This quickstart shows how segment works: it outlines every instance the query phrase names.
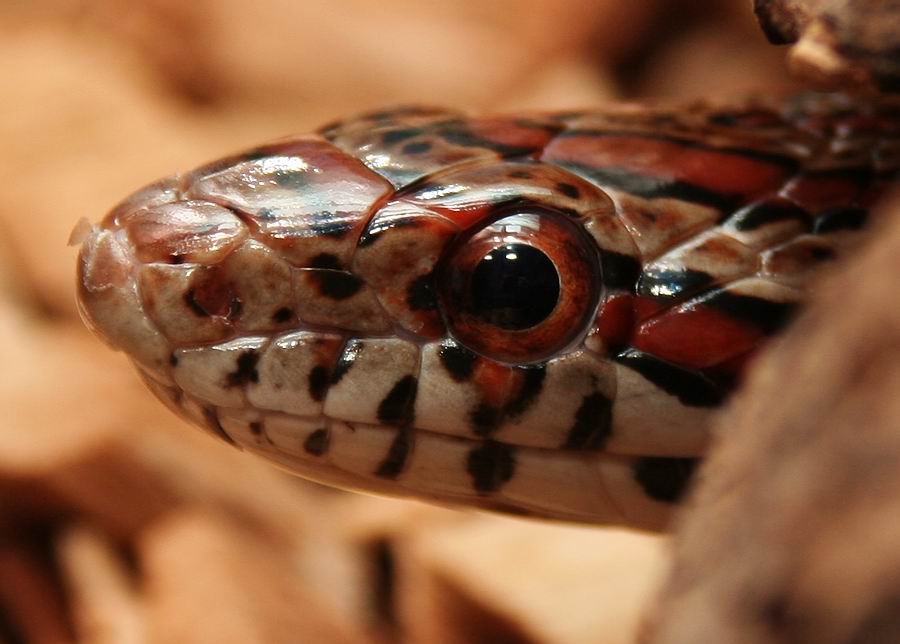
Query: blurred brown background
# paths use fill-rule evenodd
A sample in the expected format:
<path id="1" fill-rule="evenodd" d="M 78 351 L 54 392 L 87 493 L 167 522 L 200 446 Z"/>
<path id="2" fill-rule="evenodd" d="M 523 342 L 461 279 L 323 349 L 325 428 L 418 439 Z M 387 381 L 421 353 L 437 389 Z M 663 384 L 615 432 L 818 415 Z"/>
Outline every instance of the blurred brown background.
<path id="1" fill-rule="evenodd" d="M 65 247 L 69 232 L 80 216 L 96 220 L 118 199 L 154 178 L 272 137 L 307 130 L 335 118 L 374 107 L 413 102 L 458 107 L 479 112 L 587 107 L 609 100 L 737 95 L 790 89 L 781 51 L 768 45 L 752 18 L 749 0 L 638 1 L 584 0 L 336 0 L 326 1 L 238 0 L 5 0 L 0 6 L 0 330 L 5 366 L 0 384 L 0 576 L 0 644 L 19 642 L 567 642 L 631 643 L 666 565 L 664 539 L 610 530 L 552 525 L 458 512 L 334 492 L 299 481 L 186 428 L 146 394 L 123 357 L 107 351 L 82 328 L 73 302 L 74 249 Z"/>

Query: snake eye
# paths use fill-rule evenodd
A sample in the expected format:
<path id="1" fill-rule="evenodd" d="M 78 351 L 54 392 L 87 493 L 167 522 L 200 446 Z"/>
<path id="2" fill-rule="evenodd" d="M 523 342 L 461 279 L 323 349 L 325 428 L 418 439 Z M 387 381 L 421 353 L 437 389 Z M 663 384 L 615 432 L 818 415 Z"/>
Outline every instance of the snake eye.
<path id="1" fill-rule="evenodd" d="M 540 361 L 565 347 L 583 333 L 599 298 L 599 265 L 596 251 L 589 238 L 580 227 L 561 213 L 542 208 L 513 210 L 465 238 L 448 255 L 442 270 L 439 293 L 445 318 L 454 337 L 470 349 L 496 360 L 520 364 Z"/>
<path id="2" fill-rule="evenodd" d="M 472 297 L 473 313 L 485 321 L 505 330 L 522 330 L 530 328 L 544 321 L 556 307 L 559 297 L 559 277 L 553 262 L 541 251 L 524 243 L 503 244 L 488 252 L 477 265 L 472 276 Z"/>

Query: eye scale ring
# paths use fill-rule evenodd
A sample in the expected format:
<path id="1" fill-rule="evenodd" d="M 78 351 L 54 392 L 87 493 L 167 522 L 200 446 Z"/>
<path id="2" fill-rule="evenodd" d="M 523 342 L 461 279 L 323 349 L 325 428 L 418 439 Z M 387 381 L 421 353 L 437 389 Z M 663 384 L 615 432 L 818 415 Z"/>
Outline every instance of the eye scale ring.
<path id="1" fill-rule="evenodd" d="M 585 230 L 564 213 L 543 206 L 519 205 L 461 239 L 444 257 L 438 276 L 438 292 L 442 313 L 453 338 L 470 350 L 496 361 L 517 364 L 534 364 L 547 359 L 564 349 L 586 332 L 601 295 L 599 251 Z"/>
<path id="2" fill-rule="evenodd" d="M 471 291 L 473 311 L 487 322 L 506 330 L 517 331 L 531 328 L 542 322 L 553 312 L 559 300 L 560 284 L 558 272 L 552 261 L 541 251 L 529 245 L 518 243 L 507 243 L 488 252 L 477 266 L 472 275 Z"/>

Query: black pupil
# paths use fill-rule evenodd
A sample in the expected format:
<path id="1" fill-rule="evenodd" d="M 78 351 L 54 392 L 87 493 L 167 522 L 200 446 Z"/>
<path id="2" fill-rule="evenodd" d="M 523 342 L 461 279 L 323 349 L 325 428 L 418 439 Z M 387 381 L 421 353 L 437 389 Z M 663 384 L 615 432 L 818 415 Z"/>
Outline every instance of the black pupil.
<path id="1" fill-rule="evenodd" d="M 509 330 L 521 330 L 530 328 L 544 321 L 554 309 L 558 301 L 560 288 L 559 277 L 554 264 L 543 252 L 525 244 L 507 244 L 491 250 L 479 263 L 472 276 L 471 291 L 473 313 L 495 326 Z"/>

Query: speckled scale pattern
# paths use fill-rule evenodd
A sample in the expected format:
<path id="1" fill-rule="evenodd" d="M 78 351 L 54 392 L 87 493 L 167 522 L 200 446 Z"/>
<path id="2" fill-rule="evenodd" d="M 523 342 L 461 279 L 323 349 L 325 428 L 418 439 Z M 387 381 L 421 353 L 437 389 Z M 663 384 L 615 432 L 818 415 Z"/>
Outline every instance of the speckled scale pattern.
<path id="1" fill-rule="evenodd" d="M 663 525 L 706 445 L 708 415 L 730 393 L 754 351 L 786 322 L 821 268 L 852 249 L 878 196 L 892 182 L 900 161 L 900 113 L 895 105 L 859 105 L 841 97 L 803 96 L 780 105 L 645 107 L 624 105 L 591 112 L 474 118 L 441 109 L 401 107 L 327 125 L 314 135 L 288 138 L 160 180 L 124 200 L 84 237 L 79 258 L 79 303 L 85 320 L 109 345 L 130 355 L 150 388 L 172 409 L 223 440 L 271 459 L 294 472 L 334 485 L 539 516 L 655 528 Z M 594 279 L 597 300 L 570 342 L 537 361 L 496 360 L 474 351 L 455 335 L 440 295 L 442 269 L 467 236 L 512 211 L 551 213 L 597 256 L 595 275 L 561 275 L 561 284 Z"/>

